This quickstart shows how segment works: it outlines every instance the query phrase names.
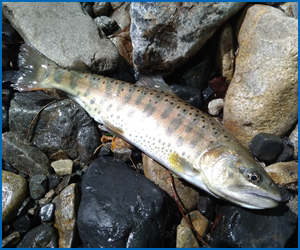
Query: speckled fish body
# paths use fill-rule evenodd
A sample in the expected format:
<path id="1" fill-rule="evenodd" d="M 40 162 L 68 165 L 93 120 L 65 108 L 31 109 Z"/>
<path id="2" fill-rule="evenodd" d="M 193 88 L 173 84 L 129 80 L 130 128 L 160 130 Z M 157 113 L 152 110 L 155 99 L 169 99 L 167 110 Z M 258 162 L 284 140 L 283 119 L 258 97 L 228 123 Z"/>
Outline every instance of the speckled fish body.
<path id="1" fill-rule="evenodd" d="M 134 145 L 161 164 L 185 180 L 219 198 L 224 199 L 248 208 L 259 209 L 277 206 L 281 196 L 276 186 L 268 175 L 243 146 L 222 126 L 213 118 L 182 100 L 171 93 L 165 93 L 158 90 L 143 87 L 98 75 L 85 73 L 62 68 L 41 55 L 28 45 L 22 45 L 20 54 L 21 68 L 19 73 L 15 78 L 14 88 L 20 91 L 28 91 L 49 88 L 55 88 L 66 92 L 70 98 L 79 104 L 98 122 L 104 125 L 109 131 Z M 31 74 L 24 65 L 30 65 Z M 34 53 L 36 61 L 32 61 Z M 28 58 L 27 54 L 31 54 L 31 59 Z"/>

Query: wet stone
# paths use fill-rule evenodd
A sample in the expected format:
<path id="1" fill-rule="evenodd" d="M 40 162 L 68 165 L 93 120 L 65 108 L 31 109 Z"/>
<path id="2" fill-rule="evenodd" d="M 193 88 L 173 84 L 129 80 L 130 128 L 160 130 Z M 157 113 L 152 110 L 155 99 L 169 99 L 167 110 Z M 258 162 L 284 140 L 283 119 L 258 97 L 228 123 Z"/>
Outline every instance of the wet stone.
<path id="1" fill-rule="evenodd" d="M 282 203 L 287 202 L 295 197 L 294 196 L 291 192 L 290 192 L 284 187 L 279 185 L 279 187 L 278 185 L 281 196 L 281 201 Z"/>
<path id="2" fill-rule="evenodd" d="M 51 166 L 57 174 L 61 176 L 71 174 L 73 169 L 73 161 L 69 159 L 64 159 L 56 161 L 55 161 L 51 163 Z"/>
<path id="3" fill-rule="evenodd" d="M 59 196 L 55 197 L 53 201 L 56 207 L 55 212 L 55 222 L 54 227 L 58 229 L 59 235 L 59 248 L 68 248 L 75 247 L 78 240 L 78 233 L 76 228 L 77 226 L 77 213 L 80 200 L 80 189 L 78 184 L 74 183 L 67 187 L 61 192 Z"/>
<path id="4" fill-rule="evenodd" d="M 277 207 L 272 209 L 260 210 L 248 210 L 240 207 L 232 206 L 221 206 L 218 212 L 222 217 L 212 233 L 211 247 L 227 247 L 250 248 L 283 248 L 296 229 L 297 225 L 297 216 L 286 206 L 281 204 Z M 251 228 L 251 235 L 249 235 L 249 228 Z"/>
<path id="5" fill-rule="evenodd" d="M 16 246 L 19 242 L 20 240 L 20 236 L 19 232 L 16 232 L 16 231 L 3 238 L 2 243 L 2 248 L 12 248 Z"/>
<path id="6" fill-rule="evenodd" d="M 55 193 L 58 194 L 65 188 L 72 183 L 78 182 L 80 181 L 80 177 L 75 173 L 69 175 L 67 175 L 63 178 L 61 182 L 57 187 L 55 190 Z"/>
<path id="7" fill-rule="evenodd" d="M 111 150 L 110 146 L 102 146 L 100 149 L 100 155 L 102 156 L 106 156 L 111 154 Z"/>
<path id="8" fill-rule="evenodd" d="M 48 181 L 48 189 L 50 190 L 56 188 L 60 181 L 58 175 L 56 174 L 50 174 L 52 175 L 47 175 Z"/>
<path id="9" fill-rule="evenodd" d="M 14 220 L 18 212 L 18 210 L 27 196 L 28 190 L 28 185 L 26 180 L 22 177 L 16 174 L 3 170 L 2 171 L 2 223 L 5 224 L 9 223 L 13 220 Z"/>
<path id="10" fill-rule="evenodd" d="M 288 145 L 284 143 L 283 145 L 283 149 L 279 156 L 278 157 L 276 161 L 277 162 L 285 162 L 291 160 L 292 160 L 294 153 L 293 147 L 292 149 L 289 145 Z"/>
<path id="11" fill-rule="evenodd" d="M 114 153 L 114 158 L 119 161 L 129 161 L 130 159 L 130 155 L 131 157 L 132 150 L 128 148 L 115 148 Z"/>
<path id="12" fill-rule="evenodd" d="M 7 132 L 2 134 L 2 156 L 5 161 L 10 164 L 19 171 L 25 172 L 25 173 L 30 175 L 39 174 L 50 174 L 52 170 L 51 170 L 48 157 L 40 150 L 29 143 L 25 138 L 18 135 L 12 132 Z M 22 124 L 19 125 L 22 126 Z"/>
<path id="13" fill-rule="evenodd" d="M 224 106 L 224 100 L 221 98 L 217 99 L 215 99 L 210 101 L 208 105 L 208 110 L 209 114 L 215 116 L 219 115 L 219 113 L 220 113 Z"/>
<path id="14" fill-rule="evenodd" d="M 118 29 L 118 25 L 117 25 L 116 21 L 106 16 L 99 16 L 94 19 L 94 21 L 98 28 L 102 30 L 106 35 L 112 34 L 114 31 Z"/>
<path id="15" fill-rule="evenodd" d="M 273 134 L 265 133 L 259 133 L 252 139 L 249 145 L 251 152 L 259 161 L 263 161 L 270 162 L 275 161 L 279 155 L 279 154 L 283 148 L 283 143 L 280 137 Z"/>
<path id="16" fill-rule="evenodd" d="M 51 226 L 44 224 L 42 224 L 32 229 L 28 232 L 17 246 L 19 248 L 57 248 L 58 246 L 58 237 L 56 229 Z"/>
<path id="17" fill-rule="evenodd" d="M 164 193 L 154 184 L 150 180 L 128 168 L 124 162 L 114 160 L 113 157 L 100 157 L 91 164 L 84 175 L 81 185 L 82 193 L 82 197 L 78 213 L 78 228 L 83 247 L 158 247 L 162 239 L 162 233 L 164 222 Z"/>
<path id="18" fill-rule="evenodd" d="M 33 218 L 31 214 L 26 213 L 26 214 L 20 217 L 16 220 L 12 224 L 15 230 L 17 231 L 22 235 L 26 234 L 32 227 Z"/>
<path id="19" fill-rule="evenodd" d="M 197 204 L 197 208 L 201 214 L 209 220 L 211 221 L 213 220 L 215 216 L 214 215 L 215 212 L 214 211 L 215 203 L 211 198 L 203 196 L 200 196 L 200 197 Z"/>
<path id="20" fill-rule="evenodd" d="M 44 205 L 40 207 L 39 211 L 39 215 L 41 219 L 42 222 L 50 222 L 54 220 L 55 205 L 54 203 L 50 203 L 45 205 Z"/>
<path id="21" fill-rule="evenodd" d="M 19 172 L 18 170 L 9 164 L 4 161 L 3 160 L 2 158 L 2 169 L 7 171 L 12 172 L 16 174 L 20 173 Z"/>
<path id="22" fill-rule="evenodd" d="M 42 198 L 46 192 L 47 190 L 48 183 L 46 182 L 48 181 L 46 176 L 44 175 L 33 175 L 31 179 L 29 184 L 29 188 L 30 194 L 32 199 L 36 200 Z"/>
<path id="23" fill-rule="evenodd" d="M 198 108 L 202 107 L 201 106 L 202 98 L 201 90 L 193 87 L 187 86 L 183 86 L 174 84 L 170 86 L 175 95 L 179 97 L 188 103 Z"/>
<path id="24" fill-rule="evenodd" d="M 56 152 L 50 156 L 50 160 L 55 161 L 65 159 L 69 159 L 68 155 L 64 152 L 64 151 L 60 150 Z"/>
<path id="25" fill-rule="evenodd" d="M 32 143 L 49 157 L 53 154 L 60 150 L 64 151 L 72 159 L 79 158 L 79 161 L 86 162 L 93 153 L 94 149 L 100 144 L 98 129 L 94 120 L 87 115 L 86 111 L 73 101 L 68 99 L 60 100 L 48 106 L 40 115 L 33 134 L 31 133 L 29 138 L 32 139 Z M 32 120 L 42 107 L 54 100 L 51 96 L 47 95 L 40 91 L 34 91 L 36 92 L 16 93 L 11 102 L 11 106 L 9 112 L 9 122 L 11 131 L 21 135 L 26 136 L 27 132 Z"/>
<path id="26" fill-rule="evenodd" d="M 31 197 L 27 197 L 23 202 L 21 206 L 18 211 L 17 215 L 18 217 L 26 214 L 30 208 L 34 207 L 35 206 L 35 202 L 34 201 Z"/>

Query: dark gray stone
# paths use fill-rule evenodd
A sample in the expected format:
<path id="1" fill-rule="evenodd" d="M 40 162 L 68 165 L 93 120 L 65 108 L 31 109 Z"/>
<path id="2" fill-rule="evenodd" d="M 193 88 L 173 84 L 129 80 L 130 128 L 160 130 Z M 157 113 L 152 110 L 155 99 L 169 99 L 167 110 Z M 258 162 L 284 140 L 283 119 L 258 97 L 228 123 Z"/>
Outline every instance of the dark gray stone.
<path id="1" fill-rule="evenodd" d="M 13 172 L 13 173 L 17 174 L 20 172 L 15 168 L 11 166 L 11 165 L 7 163 L 2 159 L 2 169 L 6 170 L 7 171 Z"/>
<path id="2" fill-rule="evenodd" d="M 249 147 L 252 154 L 260 161 L 272 162 L 278 158 L 279 154 L 283 148 L 283 143 L 280 137 L 276 135 L 267 133 L 259 133 L 253 138 L 249 144 Z"/>
<path id="3" fill-rule="evenodd" d="M 109 15 L 109 11 L 112 10 L 112 7 L 110 2 L 95 2 L 93 6 L 93 11 L 96 16 L 107 16 Z"/>
<path id="4" fill-rule="evenodd" d="M 35 204 L 34 200 L 30 197 L 29 197 L 25 199 L 22 204 L 18 211 L 17 215 L 18 217 L 24 215 L 28 212 L 28 210 L 34 207 L 35 205 Z"/>
<path id="5" fill-rule="evenodd" d="M 50 174 L 52 175 L 47 175 L 48 181 L 48 189 L 50 190 L 56 188 L 60 181 L 58 175 L 56 174 Z"/>
<path id="6" fill-rule="evenodd" d="M 279 156 L 278 157 L 276 161 L 277 162 L 284 162 L 292 160 L 294 153 L 293 147 L 292 149 L 289 145 L 285 144 L 283 144 L 283 149 Z"/>
<path id="7" fill-rule="evenodd" d="M 131 25 L 130 31 L 133 47 L 133 61 L 136 68 L 142 73 L 155 72 L 165 76 L 173 72 L 195 55 L 220 26 L 246 4 L 244 3 L 224 3 L 200 2 L 196 3 L 188 2 L 178 2 L 174 3 L 160 2 L 149 2 L 145 3 L 133 2 L 130 6 Z"/>
<path id="8" fill-rule="evenodd" d="M 29 184 L 29 191 L 32 199 L 36 200 L 42 198 L 46 192 L 47 191 L 47 187 L 48 181 L 47 177 L 44 175 L 38 174 L 40 175 L 36 175 L 32 176 L 32 177 Z"/>
<path id="9" fill-rule="evenodd" d="M 111 34 L 116 30 L 119 28 L 115 20 L 112 19 L 106 16 L 100 16 L 96 18 L 95 17 L 94 21 L 98 28 L 99 28 L 107 35 Z"/>
<path id="10" fill-rule="evenodd" d="M 17 248 L 57 248 L 58 246 L 58 237 L 56 229 L 50 226 L 45 224 L 41 224 L 28 232 L 17 246 Z"/>
<path id="11" fill-rule="evenodd" d="M 280 205 L 276 208 L 263 210 L 248 210 L 240 207 L 232 206 L 221 206 L 218 212 L 222 217 L 212 233 L 212 239 L 210 245 L 212 247 L 227 247 L 250 248 L 283 248 L 286 244 L 296 229 L 297 225 L 297 217 L 286 205 Z"/>
<path id="12" fill-rule="evenodd" d="M 60 150 L 64 151 L 72 159 L 79 158 L 80 161 L 87 162 L 89 158 L 100 143 L 99 134 L 96 122 L 91 118 L 87 114 L 80 106 L 71 100 L 66 99 L 64 100 L 60 100 L 50 105 L 44 110 L 42 111 L 37 120 L 35 125 L 32 127 L 30 135 L 33 144 L 49 156 L 48 157 Z M 9 122 L 11 131 L 25 136 L 35 115 L 40 111 L 42 107 L 54 100 L 51 96 L 47 95 L 40 91 L 35 92 L 15 93 L 15 97 L 11 102 L 11 106 L 9 112 Z"/>
<path id="13" fill-rule="evenodd" d="M 128 168 L 124 162 L 119 162 L 110 157 L 104 157 L 102 156 L 93 162 L 88 168 L 81 183 L 82 197 L 78 213 L 78 228 L 83 247 L 158 247 L 161 243 L 165 216 L 163 207 L 165 202 L 164 193 L 153 183 L 145 177 Z"/>
<path id="14" fill-rule="evenodd" d="M 130 155 L 131 157 L 132 150 L 128 148 L 118 148 L 114 149 L 114 158 L 119 161 L 129 161 L 130 159 Z"/>
<path id="15" fill-rule="evenodd" d="M 215 210 L 214 212 L 215 203 L 211 198 L 203 196 L 200 196 L 200 197 L 197 204 L 197 208 L 201 214 L 207 218 L 208 220 L 213 221 L 213 220 L 215 216 Z"/>
<path id="16" fill-rule="evenodd" d="M 200 89 L 188 86 L 183 86 L 174 84 L 170 86 L 175 95 L 179 97 L 188 103 L 189 103 L 195 107 L 200 108 L 201 106 L 202 99 L 202 95 Z"/>
<path id="17" fill-rule="evenodd" d="M 63 178 L 61 182 L 57 187 L 55 190 L 55 193 L 58 194 L 65 188 L 69 185 L 73 183 L 81 181 L 80 180 L 80 175 L 79 177 L 76 173 L 72 173 L 72 174 L 67 175 Z"/>
<path id="18" fill-rule="evenodd" d="M 32 227 L 32 216 L 30 214 L 26 213 L 26 214 L 20 217 L 16 220 L 12 224 L 15 230 L 17 231 L 22 235 L 26 234 Z"/>
<path id="19" fill-rule="evenodd" d="M 8 127 L 8 109 L 6 105 L 4 104 L 2 104 L 2 130 L 6 130 Z"/>

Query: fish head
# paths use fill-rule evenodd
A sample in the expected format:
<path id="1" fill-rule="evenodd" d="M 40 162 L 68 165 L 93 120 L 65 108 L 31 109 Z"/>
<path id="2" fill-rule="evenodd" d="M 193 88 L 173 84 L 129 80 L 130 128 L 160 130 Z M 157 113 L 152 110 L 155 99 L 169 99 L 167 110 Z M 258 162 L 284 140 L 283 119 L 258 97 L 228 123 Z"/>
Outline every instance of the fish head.
<path id="1" fill-rule="evenodd" d="M 224 146 L 219 146 L 206 151 L 200 157 L 198 163 L 202 171 L 200 172 L 202 180 L 208 192 L 217 197 L 250 209 L 264 209 L 276 207 L 281 200 L 281 195 L 279 189 L 271 178 L 263 168 L 250 154 L 247 149 L 243 148 L 233 149 L 232 147 Z"/>

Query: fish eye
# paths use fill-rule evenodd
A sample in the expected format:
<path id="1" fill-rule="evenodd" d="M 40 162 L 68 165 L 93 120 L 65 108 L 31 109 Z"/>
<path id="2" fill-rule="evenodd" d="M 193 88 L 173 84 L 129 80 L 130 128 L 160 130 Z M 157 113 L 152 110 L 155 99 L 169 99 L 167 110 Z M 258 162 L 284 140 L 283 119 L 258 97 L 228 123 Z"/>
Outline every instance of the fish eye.
<path id="1" fill-rule="evenodd" d="M 259 182 L 260 180 L 261 179 L 259 174 L 255 172 L 248 172 L 247 175 L 248 180 L 255 183 Z"/>

